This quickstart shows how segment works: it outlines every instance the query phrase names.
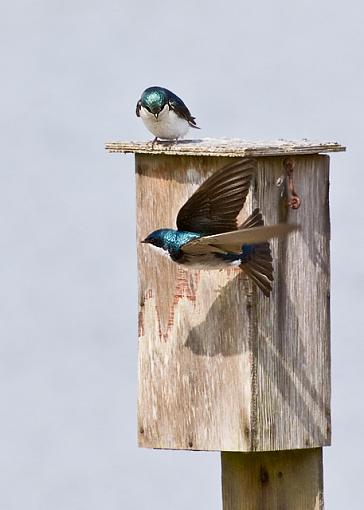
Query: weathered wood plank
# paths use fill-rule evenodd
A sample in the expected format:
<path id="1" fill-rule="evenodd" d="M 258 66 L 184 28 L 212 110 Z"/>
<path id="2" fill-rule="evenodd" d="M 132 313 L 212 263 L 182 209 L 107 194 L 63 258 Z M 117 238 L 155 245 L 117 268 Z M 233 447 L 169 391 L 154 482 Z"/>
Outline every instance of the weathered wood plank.
<path id="1" fill-rule="evenodd" d="M 322 448 L 276 452 L 242 453 L 222 452 L 221 458 L 222 470 L 222 484 L 223 510 L 323 510 L 323 479 Z"/>
<path id="2" fill-rule="evenodd" d="M 259 158 L 257 178 L 242 216 L 259 203 L 267 223 L 287 220 L 302 223 L 302 231 L 291 236 L 288 241 L 272 242 L 275 270 L 275 282 L 271 299 L 264 298 L 239 269 L 220 271 L 187 271 L 158 254 L 149 246 L 138 244 L 139 294 L 139 387 L 138 407 L 139 444 L 144 447 L 238 451 L 258 451 L 316 447 L 330 443 L 329 284 L 328 156 L 300 156 L 294 158 L 295 168 L 294 173 L 295 185 L 302 199 L 301 209 L 286 214 L 276 181 L 283 173 L 283 158 Z M 138 155 L 136 159 L 137 183 L 137 238 L 141 241 L 150 231 L 163 227 L 173 227 L 178 210 L 191 194 L 211 173 L 225 164 L 226 158 L 187 157 Z"/>
<path id="3" fill-rule="evenodd" d="M 218 139 L 204 138 L 206 139 L 188 140 L 182 140 L 177 143 L 171 142 L 162 142 L 156 143 L 153 147 L 151 142 L 126 141 L 108 142 L 105 149 L 111 152 L 146 154 L 186 155 L 197 156 L 218 156 L 233 157 L 256 156 L 269 156 L 290 155 L 311 154 L 346 151 L 345 147 L 336 142 L 326 141 L 306 140 L 308 139 L 296 140 L 251 141 L 236 139 Z"/>
<path id="4" fill-rule="evenodd" d="M 251 402 L 250 379 L 251 367 L 250 329 L 251 291 L 241 272 L 236 270 L 207 272 L 187 271 L 157 253 L 149 246 L 138 244 L 138 253 L 140 314 L 139 312 L 139 395 L 138 404 L 139 426 L 139 442 L 141 446 L 161 448 L 204 449 L 219 449 L 250 450 L 250 410 Z M 225 164 L 224 158 L 158 157 L 138 156 L 136 161 L 137 173 L 137 240 L 142 239 L 151 231 L 164 226 L 174 226 L 177 211 L 198 186 L 215 170 Z"/>
<path id="5" fill-rule="evenodd" d="M 252 423 L 252 432 L 254 436 L 254 449 L 260 451 L 322 446 L 330 444 L 331 436 L 330 397 L 330 265 L 329 250 L 330 234 L 329 211 L 329 156 L 307 156 L 291 158 L 294 163 L 294 182 L 303 202 L 297 211 L 288 211 L 279 206 L 275 185 L 282 172 L 283 160 L 272 158 L 260 159 L 254 204 L 260 204 L 267 225 L 286 220 L 299 223 L 302 228 L 301 233 L 279 243 L 272 243 L 276 284 L 273 290 L 271 302 L 258 298 L 256 312 L 256 329 L 253 337 L 254 377 Z"/>

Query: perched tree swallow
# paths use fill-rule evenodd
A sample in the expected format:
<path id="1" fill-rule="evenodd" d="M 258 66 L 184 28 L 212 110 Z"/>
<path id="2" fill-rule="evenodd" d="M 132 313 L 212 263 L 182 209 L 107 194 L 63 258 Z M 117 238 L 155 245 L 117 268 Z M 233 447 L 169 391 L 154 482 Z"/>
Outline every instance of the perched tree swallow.
<path id="1" fill-rule="evenodd" d="M 265 296 L 269 297 L 272 288 L 273 274 L 272 257 L 268 239 L 284 236 L 299 228 L 296 224 L 280 224 L 265 226 L 260 210 L 256 208 L 241 226 L 237 226 L 237 217 L 246 199 L 256 167 L 255 160 L 245 158 L 223 167 L 206 180 L 181 208 L 176 219 L 177 230 L 165 228 L 152 232 L 142 241 L 160 249 L 176 263 L 198 269 L 219 269 L 231 266 L 239 267 L 262 291 Z"/>
<path id="2" fill-rule="evenodd" d="M 169 140 L 177 140 L 185 136 L 190 127 L 198 129 L 194 118 L 182 100 L 172 92 L 162 87 L 155 86 L 146 89 L 143 93 L 136 107 L 136 115 L 142 119 L 146 127 L 155 137 L 153 144 L 158 138 Z"/>

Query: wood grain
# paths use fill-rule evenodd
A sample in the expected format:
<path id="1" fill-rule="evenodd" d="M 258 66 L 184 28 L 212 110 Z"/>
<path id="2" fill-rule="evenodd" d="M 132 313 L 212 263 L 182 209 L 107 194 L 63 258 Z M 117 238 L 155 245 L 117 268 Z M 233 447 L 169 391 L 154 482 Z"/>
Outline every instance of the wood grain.
<path id="1" fill-rule="evenodd" d="M 240 453 L 223 452 L 221 456 L 222 470 L 222 482 L 223 510 L 323 510 L 323 481 L 322 448 L 315 449 L 297 450 L 280 452 Z"/>
<path id="2" fill-rule="evenodd" d="M 282 175 L 283 160 L 272 158 L 260 159 L 254 201 L 261 207 L 266 223 L 271 224 L 283 221 L 296 222 L 301 225 L 301 233 L 272 244 L 272 252 L 275 263 L 275 284 L 270 302 L 257 296 L 256 323 L 253 341 L 254 375 L 252 420 L 253 450 L 263 451 L 321 446 L 330 444 L 331 436 L 330 397 L 330 274 L 329 246 L 330 236 L 329 209 L 329 156 L 304 156 L 290 159 L 294 164 L 294 182 L 303 202 L 297 211 L 286 209 L 274 188 L 278 178 Z"/>
<path id="3" fill-rule="evenodd" d="M 286 211 L 281 190 L 275 183 L 283 173 L 283 157 L 259 158 L 257 177 L 241 215 L 242 220 L 258 203 L 268 224 L 279 221 L 300 222 L 303 230 L 286 240 L 272 242 L 275 272 L 274 288 L 270 299 L 265 298 L 239 269 L 216 271 L 186 270 L 157 253 L 152 247 L 138 243 L 139 297 L 139 357 L 138 436 L 140 446 L 159 448 L 235 451 L 255 451 L 318 447 L 330 443 L 329 281 L 328 156 L 299 156 L 292 159 L 295 165 L 294 176 L 296 188 L 302 199 L 302 207 L 297 211 Z M 137 237 L 138 241 L 157 228 L 174 226 L 178 210 L 198 186 L 213 172 L 225 164 L 226 159 L 222 157 L 136 155 L 137 194 Z"/>
<path id="4" fill-rule="evenodd" d="M 268 156 L 314 154 L 321 153 L 346 151 L 345 147 L 336 142 L 309 140 L 305 139 L 301 140 L 288 140 L 250 141 L 238 139 L 219 139 L 203 138 L 205 139 L 185 140 L 179 141 L 177 144 L 173 142 L 162 142 L 156 143 L 153 147 L 151 142 L 125 141 L 107 142 L 105 148 L 110 152 L 134 153 L 139 154 L 153 154 L 205 156 L 223 156 L 233 157 L 256 156 Z"/>

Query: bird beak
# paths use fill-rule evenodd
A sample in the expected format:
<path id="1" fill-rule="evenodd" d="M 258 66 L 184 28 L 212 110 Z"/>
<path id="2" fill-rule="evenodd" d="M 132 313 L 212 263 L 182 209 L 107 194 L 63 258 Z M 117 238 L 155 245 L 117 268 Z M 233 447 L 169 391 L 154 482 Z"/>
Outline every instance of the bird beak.
<path id="1" fill-rule="evenodd" d="M 154 114 L 154 115 L 157 121 L 158 119 L 158 117 L 159 113 L 158 113 Z"/>
<path id="2" fill-rule="evenodd" d="M 140 241 L 142 244 L 146 244 L 147 242 L 145 238 L 144 240 Z"/>

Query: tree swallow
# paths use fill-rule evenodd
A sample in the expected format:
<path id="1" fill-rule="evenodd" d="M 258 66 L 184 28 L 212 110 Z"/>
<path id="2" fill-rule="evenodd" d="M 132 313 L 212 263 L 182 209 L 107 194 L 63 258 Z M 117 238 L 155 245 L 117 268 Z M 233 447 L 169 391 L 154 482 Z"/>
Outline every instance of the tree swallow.
<path id="1" fill-rule="evenodd" d="M 237 266 L 260 288 L 265 296 L 269 297 L 272 288 L 273 274 L 272 256 L 268 240 L 275 237 L 282 237 L 299 228 L 296 224 L 280 224 L 265 226 L 261 212 L 257 209 L 238 227 L 237 217 L 245 202 L 256 167 L 255 160 L 245 158 L 223 167 L 206 180 L 180 209 L 176 220 L 177 230 L 165 228 L 152 232 L 142 241 L 160 249 L 176 263 L 198 269 L 218 269 Z"/>
<path id="2" fill-rule="evenodd" d="M 198 129 L 194 118 L 182 100 L 172 92 L 162 87 L 155 86 L 146 89 L 143 93 L 136 106 L 136 113 L 137 117 L 141 117 L 146 127 L 155 137 L 153 144 L 158 138 L 169 140 L 177 140 L 185 136 L 190 127 Z"/>

